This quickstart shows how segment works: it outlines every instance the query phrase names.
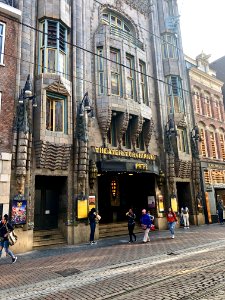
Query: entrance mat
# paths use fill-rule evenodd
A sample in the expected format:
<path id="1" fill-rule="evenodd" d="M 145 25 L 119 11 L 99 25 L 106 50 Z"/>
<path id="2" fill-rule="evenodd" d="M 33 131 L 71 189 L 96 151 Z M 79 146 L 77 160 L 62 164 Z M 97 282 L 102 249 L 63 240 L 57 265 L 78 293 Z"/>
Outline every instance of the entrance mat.
<path id="1" fill-rule="evenodd" d="M 75 268 L 71 268 L 69 269 L 63 270 L 55 272 L 56 273 L 64 277 L 72 276 L 73 275 L 82 273 L 83 272 Z"/>

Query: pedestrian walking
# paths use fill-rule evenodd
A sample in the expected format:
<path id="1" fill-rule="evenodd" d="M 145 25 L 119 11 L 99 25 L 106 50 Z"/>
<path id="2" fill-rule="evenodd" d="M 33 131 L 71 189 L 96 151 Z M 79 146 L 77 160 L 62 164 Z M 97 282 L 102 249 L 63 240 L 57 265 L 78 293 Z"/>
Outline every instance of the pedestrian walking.
<path id="1" fill-rule="evenodd" d="M 128 219 L 128 228 L 129 236 L 130 238 L 129 243 L 132 243 L 133 242 L 133 238 L 134 236 L 134 241 L 136 241 L 136 235 L 134 233 L 135 222 L 136 216 L 133 211 L 134 210 L 130 208 L 128 212 L 127 211 L 126 215 Z"/>
<path id="2" fill-rule="evenodd" d="M 181 211 L 181 217 L 183 218 L 184 228 L 185 229 L 189 229 L 189 210 L 187 206 L 186 206 L 183 208 L 182 206 Z"/>
<path id="3" fill-rule="evenodd" d="M 224 207 L 222 199 L 219 199 L 217 203 L 217 210 L 219 222 L 222 226 L 224 224 L 223 219 L 223 215 Z"/>
<path id="4" fill-rule="evenodd" d="M 17 258 L 9 248 L 9 240 L 8 238 L 9 232 L 13 231 L 13 227 L 12 226 L 9 222 L 9 216 L 6 214 L 5 214 L 2 219 L 0 223 L 0 258 L 2 254 L 2 251 L 3 247 L 5 251 L 12 259 L 12 263 L 15 263 L 17 260 Z"/>
<path id="5" fill-rule="evenodd" d="M 169 208 L 168 212 L 167 213 L 167 220 L 169 227 L 170 232 L 171 234 L 171 238 L 174 239 L 175 235 L 174 236 L 175 232 L 175 226 L 177 222 L 176 214 L 173 212 L 172 208 Z"/>
<path id="6" fill-rule="evenodd" d="M 92 208 L 88 215 L 89 222 L 90 226 L 90 244 L 95 244 L 96 242 L 94 241 L 95 229 L 96 227 L 97 213 L 95 208 Z"/>
<path id="7" fill-rule="evenodd" d="M 143 242 L 145 243 L 150 242 L 149 231 L 150 231 L 151 223 L 152 223 L 151 220 L 150 216 L 146 213 L 146 209 L 143 209 L 142 212 L 142 216 L 140 220 L 142 229 L 144 230 Z"/>

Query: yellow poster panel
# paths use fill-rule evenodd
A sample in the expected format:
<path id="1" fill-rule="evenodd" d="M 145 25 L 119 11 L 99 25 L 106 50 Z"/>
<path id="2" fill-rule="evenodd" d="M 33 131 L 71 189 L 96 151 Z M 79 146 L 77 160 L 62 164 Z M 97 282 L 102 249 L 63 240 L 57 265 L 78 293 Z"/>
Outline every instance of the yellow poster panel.
<path id="1" fill-rule="evenodd" d="M 174 212 L 178 212 L 178 208 L 177 199 L 178 198 L 175 197 L 171 198 L 171 207 Z"/>
<path id="2" fill-rule="evenodd" d="M 96 208 L 96 199 L 94 195 L 90 195 L 89 198 L 89 212 L 92 208 Z"/>
<path id="3" fill-rule="evenodd" d="M 161 195 L 159 195 L 158 199 L 159 197 L 159 212 L 164 212 L 164 207 L 163 196 Z"/>
<path id="4" fill-rule="evenodd" d="M 88 203 L 87 199 L 83 200 L 78 200 L 77 205 L 77 215 L 78 219 L 80 219 L 87 218 L 88 214 Z"/>

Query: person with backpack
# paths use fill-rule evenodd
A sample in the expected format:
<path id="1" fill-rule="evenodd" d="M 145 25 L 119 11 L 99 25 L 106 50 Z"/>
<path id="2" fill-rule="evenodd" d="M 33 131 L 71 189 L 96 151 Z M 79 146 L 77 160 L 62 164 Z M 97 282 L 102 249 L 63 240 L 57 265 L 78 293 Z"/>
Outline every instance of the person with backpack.
<path id="1" fill-rule="evenodd" d="M 128 228 L 129 236 L 130 238 L 129 243 L 132 243 L 133 241 L 132 237 L 134 237 L 134 241 L 136 242 L 136 235 L 134 233 L 135 222 L 136 216 L 133 211 L 134 210 L 130 208 L 128 212 L 127 211 L 126 215 L 128 219 Z"/>
<path id="2" fill-rule="evenodd" d="M 184 207 L 184 209 L 182 206 L 181 211 L 181 217 L 183 218 L 184 228 L 185 229 L 189 229 L 189 211 L 188 207 Z"/>
<path id="3" fill-rule="evenodd" d="M 12 263 L 15 263 L 17 260 L 17 258 L 9 248 L 9 241 L 8 236 L 9 232 L 13 231 L 13 227 L 12 226 L 9 222 L 9 216 L 6 214 L 5 214 L 2 219 L 0 223 L 0 258 L 2 254 L 2 250 L 4 247 L 6 254 L 8 254 L 12 259 Z"/>
<path id="4" fill-rule="evenodd" d="M 171 234 L 171 238 L 174 239 L 175 235 L 175 226 L 177 222 L 177 218 L 175 213 L 174 213 L 172 208 L 171 207 L 168 209 L 167 216 L 167 220 L 169 227 L 170 232 Z"/>
<path id="5" fill-rule="evenodd" d="M 150 216 L 146 213 L 146 209 L 143 209 L 142 212 L 142 216 L 140 220 L 141 226 L 144 231 L 143 243 L 151 242 L 150 241 L 149 233 L 152 221 L 151 220 Z"/>

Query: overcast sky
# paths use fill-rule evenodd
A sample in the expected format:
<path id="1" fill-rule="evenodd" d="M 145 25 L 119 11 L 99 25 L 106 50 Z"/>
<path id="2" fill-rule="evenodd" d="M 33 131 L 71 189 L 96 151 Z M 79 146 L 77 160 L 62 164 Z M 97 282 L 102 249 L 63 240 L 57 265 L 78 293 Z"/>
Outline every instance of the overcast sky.
<path id="1" fill-rule="evenodd" d="M 195 59 L 197 55 L 201 53 L 202 51 L 206 54 L 211 54 L 210 62 L 211 62 L 225 55 L 225 0 L 177 0 L 180 16 L 181 29 L 183 45 L 184 50 L 185 54 Z"/>

